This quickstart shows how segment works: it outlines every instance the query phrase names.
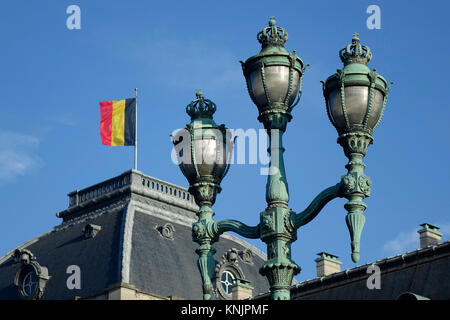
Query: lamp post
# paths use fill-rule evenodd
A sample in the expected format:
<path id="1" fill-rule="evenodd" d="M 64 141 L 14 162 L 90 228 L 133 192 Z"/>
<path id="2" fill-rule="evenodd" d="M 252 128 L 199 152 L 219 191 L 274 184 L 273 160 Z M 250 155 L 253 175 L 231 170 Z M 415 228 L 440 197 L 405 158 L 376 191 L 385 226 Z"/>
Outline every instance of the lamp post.
<path id="1" fill-rule="evenodd" d="M 360 237 L 365 219 L 363 213 L 367 206 L 361 201 L 370 195 L 371 180 L 362 172 L 365 167 L 362 159 L 373 140 L 372 133 L 380 121 L 385 107 L 389 86 L 384 78 L 377 74 L 375 70 L 369 71 L 367 64 L 372 56 L 369 48 L 360 44 L 356 33 L 351 43 L 339 52 L 345 68 L 331 76 L 323 84 L 323 91 L 330 120 L 339 133 L 338 141 L 349 161 L 346 167 L 348 171 L 337 184 L 321 191 L 304 211 L 297 213 L 288 208 L 289 194 L 284 164 L 282 139 L 288 124 L 292 118 L 291 111 L 300 100 L 303 76 L 306 66 L 294 51 L 288 53 L 284 47 L 289 35 L 283 28 L 276 26 L 275 18 L 271 17 L 268 26 L 258 33 L 257 38 L 262 46 L 261 52 L 241 63 L 250 97 L 259 110 L 258 119 L 263 125 L 270 139 L 270 168 L 266 186 L 266 209 L 260 213 L 260 223 L 254 227 L 235 220 L 214 221 L 212 208 L 217 194 L 221 191 L 220 183 L 228 171 L 233 142 L 224 125 L 216 125 L 212 116 L 217 107 L 198 90 L 196 98 L 185 108 L 191 117 L 191 123 L 173 138 L 180 166 L 190 185 L 189 189 L 199 206 L 198 221 L 193 224 L 192 231 L 193 239 L 199 246 L 196 251 L 199 256 L 198 265 L 203 280 L 203 299 L 210 300 L 213 290 L 211 280 L 214 269 L 214 250 L 212 246 L 223 232 L 231 231 L 247 238 L 258 238 L 267 244 L 267 260 L 259 270 L 269 281 L 272 299 L 290 299 L 290 289 L 293 277 L 302 270 L 291 258 L 291 245 L 297 238 L 297 229 L 313 220 L 325 205 L 334 198 L 344 197 L 349 200 L 344 206 L 347 211 L 346 221 L 351 237 L 352 258 L 354 262 L 359 260 Z"/>
<path id="2" fill-rule="evenodd" d="M 339 69 L 323 83 L 323 93 L 326 101 L 327 113 L 329 118 L 339 135 L 337 142 L 343 147 L 345 155 L 350 159 L 346 166 L 348 173 L 342 177 L 343 196 L 349 200 L 344 206 L 348 213 L 346 217 L 346 223 L 349 230 L 351 239 L 352 259 L 355 262 L 359 261 L 360 253 L 360 237 L 365 221 L 364 211 L 366 207 L 362 200 L 370 195 L 371 179 L 363 173 L 365 166 L 362 160 L 366 154 L 368 146 L 373 142 L 373 132 L 380 122 L 383 115 L 389 90 L 392 82 L 388 84 L 384 77 L 378 74 L 374 68 L 371 72 L 367 65 L 372 58 L 371 48 L 361 44 L 357 33 L 354 33 L 351 44 L 340 50 L 339 55 L 344 65 L 344 69 Z"/>

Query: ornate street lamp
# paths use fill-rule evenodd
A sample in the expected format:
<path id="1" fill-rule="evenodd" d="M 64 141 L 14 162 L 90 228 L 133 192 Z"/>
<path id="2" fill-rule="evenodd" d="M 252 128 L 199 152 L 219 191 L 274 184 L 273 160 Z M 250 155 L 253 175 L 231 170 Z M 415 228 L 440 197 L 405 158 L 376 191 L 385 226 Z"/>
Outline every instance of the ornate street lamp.
<path id="1" fill-rule="evenodd" d="M 350 159 L 346 166 L 348 173 L 342 179 L 345 197 L 349 200 L 344 206 L 347 211 L 346 222 L 350 232 L 352 253 L 352 260 L 355 262 L 359 261 L 360 253 L 360 238 L 365 219 L 363 213 L 367 206 L 361 201 L 370 195 L 371 179 L 363 173 L 365 166 L 362 160 L 366 153 L 368 147 L 373 141 L 372 133 L 380 122 L 385 109 L 388 93 L 392 83 L 387 84 L 385 78 L 378 74 L 374 68 L 371 72 L 367 65 L 372 58 L 371 48 L 361 44 L 357 33 L 354 33 L 351 44 L 340 50 L 339 55 L 344 65 L 344 69 L 339 69 L 323 83 L 323 93 L 325 98 L 328 117 L 339 134 L 338 143 L 343 147 L 345 155 Z"/>
<path id="2" fill-rule="evenodd" d="M 221 192 L 220 183 L 226 174 L 229 168 L 229 161 L 227 161 L 231 155 L 232 149 L 232 143 L 230 134 L 226 129 L 224 125 L 217 125 L 212 118 L 216 110 L 216 105 L 211 100 L 203 98 L 203 93 L 197 88 L 196 98 L 186 108 L 186 112 L 191 116 L 191 123 L 187 125 L 185 130 L 178 133 L 174 140 L 181 170 L 190 183 L 190 191 L 194 196 L 197 203 L 200 207 L 200 211 L 211 211 L 210 207 L 214 204 L 216 195 Z"/>
<path id="3" fill-rule="evenodd" d="M 286 123 L 292 119 L 290 112 L 299 101 L 300 97 L 302 78 L 305 70 L 302 60 L 297 56 L 295 51 L 288 53 L 284 47 L 284 43 L 288 40 L 288 34 L 283 28 L 277 27 L 275 19 L 271 17 L 269 23 L 269 27 L 264 28 L 257 36 L 258 41 L 262 44 L 262 50 L 258 54 L 248 59 L 245 63 L 241 62 L 249 94 L 252 100 L 258 108 L 259 114 L 258 120 L 264 123 L 266 129 L 270 131 L 271 127 L 270 122 L 275 118 L 279 120 L 283 119 L 279 129 L 285 130 Z M 298 95 L 298 97 L 295 103 L 293 102 Z"/>
<path id="4" fill-rule="evenodd" d="M 283 46 L 289 36 L 283 28 L 276 26 L 276 22 L 272 16 L 267 27 L 260 32 L 257 37 L 262 46 L 260 53 L 248 59 L 245 63 L 241 62 L 249 93 L 259 112 L 258 120 L 263 124 L 270 139 L 270 169 L 266 186 L 266 209 L 260 213 L 260 223 L 255 226 L 249 226 L 235 220 L 214 221 L 212 206 L 220 189 L 220 183 L 228 171 L 233 142 L 224 125 L 217 126 L 212 118 L 217 106 L 197 91 L 197 98 L 187 106 L 187 112 L 191 117 L 191 123 L 173 138 L 181 170 L 190 183 L 190 190 L 199 206 L 198 221 L 192 226 L 193 240 L 200 245 L 196 251 L 199 256 L 198 265 L 202 278 L 204 299 L 210 299 L 212 292 L 211 278 L 214 270 L 214 249 L 211 245 L 218 240 L 222 233 L 232 231 L 246 238 L 259 238 L 267 244 L 267 260 L 259 270 L 269 281 L 272 299 L 289 299 L 293 276 L 300 272 L 300 268 L 291 258 L 291 243 L 297 239 L 297 229 L 313 220 L 325 205 L 334 198 L 344 197 L 349 200 L 344 206 L 348 212 L 346 220 L 351 235 L 352 259 L 356 262 L 359 258 L 359 242 L 364 220 L 363 212 L 366 208 L 362 200 L 369 195 L 371 180 L 362 172 L 365 166 L 362 161 L 368 146 L 373 140 L 371 134 L 380 121 L 385 107 L 389 87 L 383 77 L 366 67 L 371 57 L 370 48 L 360 45 L 356 33 L 351 44 L 339 52 L 346 67 L 327 79 L 323 86 L 328 115 L 339 134 L 338 142 L 342 145 L 349 162 L 346 166 L 348 172 L 337 184 L 322 191 L 303 212 L 296 213 L 288 207 L 289 193 L 284 164 L 282 138 L 288 123 L 292 118 L 291 111 L 299 101 L 301 94 L 302 80 L 306 67 L 294 51 L 288 53 Z"/>
<path id="5" fill-rule="evenodd" d="M 179 132 L 173 137 L 173 141 L 177 155 L 180 169 L 187 179 L 190 185 L 189 192 L 193 194 L 196 202 L 200 208 L 197 214 L 199 221 L 192 226 L 193 240 L 198 243 L 199 247 L 196 251 L 199 256 L 198 263 L 203 282 L 204 300 L 210 300 L 212 289 L 211 276 L 215 268 L 213 256 L 216 250 L 210 245 L 218 240 L 219 235 L 212 220 L 214 213 L 211 207 L 214 203 L 217 195 L 221 190 L 220 184 L 229 169 L 229 159 L 232 153 L 233 146 L 230 133 L 226 129 L 224 125 L 217 125 L 212 118 L 217 106 L 211 100 L 203 98 L 203 93 L 197 88 L 196 98 L 186 108 L 186 112 L 191 116 L 191 123 L 186 125 L 186 129 Z"/>

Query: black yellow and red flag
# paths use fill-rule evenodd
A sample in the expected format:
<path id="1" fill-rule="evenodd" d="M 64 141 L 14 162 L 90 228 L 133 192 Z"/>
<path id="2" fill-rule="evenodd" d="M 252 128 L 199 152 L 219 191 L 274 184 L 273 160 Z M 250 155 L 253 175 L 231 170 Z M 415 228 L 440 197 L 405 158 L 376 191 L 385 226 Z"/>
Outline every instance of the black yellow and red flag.
<path id="1" fill-rule="evenodd" d="M 128 146 L 136 144 L 136 98 L 132 98 L 115 101 L 100 101 L 100 130 L 101 140 L 104 145 L 113 146 Z"/>

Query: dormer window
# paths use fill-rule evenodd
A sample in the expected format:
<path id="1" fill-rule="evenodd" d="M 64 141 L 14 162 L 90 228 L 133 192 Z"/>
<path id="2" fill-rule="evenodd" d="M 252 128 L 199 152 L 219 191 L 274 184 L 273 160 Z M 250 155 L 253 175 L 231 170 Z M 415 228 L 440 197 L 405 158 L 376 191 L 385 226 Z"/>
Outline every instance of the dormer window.
<path id="1" fill-rule="evenodd" d="M 14 279 L 14 285 L 16 286 L 20 298 L 28 300 L 34 300 L 41 299 L 44 293 L 45 287 L 47 282 L 50 278 L 48 275 L 48 269 L 37 262 L 35 257 L 32 252 L 26 249 L 17 249 L 14 253 L 14 259 L 16 263 L 20 263 L 21 266 Z"/>

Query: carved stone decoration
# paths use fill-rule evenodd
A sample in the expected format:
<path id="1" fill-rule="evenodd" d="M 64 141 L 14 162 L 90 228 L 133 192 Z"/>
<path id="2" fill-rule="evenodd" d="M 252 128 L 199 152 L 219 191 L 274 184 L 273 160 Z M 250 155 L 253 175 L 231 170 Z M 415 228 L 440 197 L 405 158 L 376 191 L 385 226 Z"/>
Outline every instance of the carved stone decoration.
<path id="1" fill-rule="evenodd" d="M 238 256 L 238 252 L 235 248 L 228 250 L 225 255 L 226 255 L 226 260 L 230 262 L 236 262 Z"/>
<path id="2" fill-rule="evenodd" d="M 231 299 L 231 294 L 225 291 L 224 287 L 221 282 L 225 281 L 228 286 L 231 282 L 230 277 L 234 279 L 245 279 L 244 274 L 242 270 L 238 264 L 238 257 L 241 256 L 244 251 L 240 251 L 234 248 L 232 248 L 223 254 L 221 261 L 216 265 L 212 279 L 212 282 L 214 286 L 214 293 L 217 299 Z"/>
<path id="3" fill-rule="evenodd" d="M 239 255 L 242 261 L 246 263 L 251 264 L 253 263 L 253 253 L 250 249 L 246 249 L 244 250 L 239 252 Z"/>
<path id="4" fill-rule="evenodd" d="M 173 237 L 175 230 L 174 226 L 170 223 L 167 223 L 162 226 L 158 226 L 157 229 L 161 235 L 163 237 L 166 239 L 173 240 Z"/>
<path id="5" fill-rule="evenodd" d="M 46 284 L 50 277 L 48 274 L 48 270 L 46 267 L 42 266 L 36 261 L 36 257 L 28 249 L 16 249 L 13 256 L 16 263 L 20 263 L 21 267 L 16 274 L 14 280 L 14 284 L 17 289 L 20 298 L 26 300 L 37 300 L 42 298 L 43 296 Z"/>
<path id="6" fill-rule="evenodd" d="M 102 227 L 97 225 L 91 224 L 87 224 L 83 227 L 82 231 L 86 239 L 94 238 L 97 234 L 102 228 Z"/>
<path id="7" fill-rule="evenodd" d="M 33 260 L 35 260 L 35 257 L 32 252 L 26 249 L 21 249 L 23 250 L 17 249 L 16 249 L 13 256 L 14 256 L 14 261 L 17 263 L 21 263 L 27 265 Z"/>

